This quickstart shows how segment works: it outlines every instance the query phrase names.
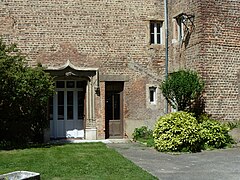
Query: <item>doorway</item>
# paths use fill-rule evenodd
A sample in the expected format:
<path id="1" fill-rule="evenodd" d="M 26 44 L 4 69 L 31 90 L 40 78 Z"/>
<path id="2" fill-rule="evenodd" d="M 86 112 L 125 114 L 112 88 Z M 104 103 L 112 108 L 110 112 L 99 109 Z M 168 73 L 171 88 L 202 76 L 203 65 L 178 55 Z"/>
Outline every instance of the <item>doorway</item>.
<path id="1" fill-rule="evenodd" d="M 56 94 L 50 99 L 49 106 L 50 122 L 51 138 L 84 138 L 84 127 L 85 95 L 86 84 L 84 81 L 68 80 L 60 80 L 56 82 Z"/>
<path id="2" fill-rule="evenodd" d="M 106 82 L 105 93 L 105 138 L 122 138 L 123 136 L 123 95 L 124 83 L 122 82 Z"/>

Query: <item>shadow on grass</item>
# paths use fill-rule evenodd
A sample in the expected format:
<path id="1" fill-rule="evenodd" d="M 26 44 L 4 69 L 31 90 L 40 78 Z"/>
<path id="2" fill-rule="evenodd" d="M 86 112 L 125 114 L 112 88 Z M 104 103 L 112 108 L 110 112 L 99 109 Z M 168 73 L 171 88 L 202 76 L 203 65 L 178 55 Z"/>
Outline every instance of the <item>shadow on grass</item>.
<path id="1" fill-rule="evenodd" d="M 4 150 L 8 151 L 16 149 L 23 149 L 40 148 L 49 148 L 58 146 L 62 146 L 66 144 L 70 144 L 73 143 L 72 140 L 64 139 L 54 139 L 47 143 L 31 143 L 31 142 L 23 144 L 19 144 L 15 143 L 16 144 L 12 143 L 10 146 L 10 143 L 6 143 L 6 141 L 4 144 L 0 142 L 0 150 Z"/>

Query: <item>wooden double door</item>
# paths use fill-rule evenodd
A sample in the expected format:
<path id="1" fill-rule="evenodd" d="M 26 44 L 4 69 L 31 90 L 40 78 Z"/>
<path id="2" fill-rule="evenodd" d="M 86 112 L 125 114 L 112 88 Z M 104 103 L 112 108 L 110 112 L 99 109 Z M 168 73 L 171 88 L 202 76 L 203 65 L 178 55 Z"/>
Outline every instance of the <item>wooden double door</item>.
<path id="1" fill-rule="evenodd" d="M 122 82 L 106 82 L 105 90 L 106 88 L 105 95 L 105 138 L 122 138 L 123 136 L 123 95 L 124 83 Z"/>

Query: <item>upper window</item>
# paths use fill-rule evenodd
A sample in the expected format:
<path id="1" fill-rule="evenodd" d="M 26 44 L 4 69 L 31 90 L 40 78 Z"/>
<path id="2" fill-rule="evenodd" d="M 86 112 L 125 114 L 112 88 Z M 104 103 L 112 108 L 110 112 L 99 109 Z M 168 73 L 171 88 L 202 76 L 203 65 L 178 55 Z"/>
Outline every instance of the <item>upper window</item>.
<path id="1" fill-rule="evenodd" d="M 181 41 L 183 40 L 184 36 L 184 29 L 183 20 L 183 16 L 179 16 L 176 20 L 178 27 L 178 41 L 182 42 Z"/>
<path id="2" fill-rule="evenodd" d="M 173 28 L 173 39 L 175 39 L 175 41 L 182 42 L 184 39 L 184 17 L 182 15 L 178 15 L 180 16 L 175 17 L 173 23 L 174 23 L 173 26 L 174 30 Z"/>
<path id="3" fill-rule="evenodd" d="M 163 23 L 159 21 L 151 21 L 150 24 L 150 44 L 162 44 L 162 25 Z"/>

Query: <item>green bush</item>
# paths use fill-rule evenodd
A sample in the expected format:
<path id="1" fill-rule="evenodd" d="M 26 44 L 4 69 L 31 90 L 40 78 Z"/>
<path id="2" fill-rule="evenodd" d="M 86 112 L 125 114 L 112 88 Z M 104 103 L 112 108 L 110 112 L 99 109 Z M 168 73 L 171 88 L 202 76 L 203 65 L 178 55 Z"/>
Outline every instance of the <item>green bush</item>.
<path id="1" fill-rule="evenodd" d="M 53 79 L 46 73 L 44 71 L 42 67 L 31 67 L 27 66 L 25 57 L 21 55 L 15 45 L 7 45 L 0 39 L 0 111 L 0 147 L 6 148 L 10 148 L 22 145 L 29 142 L 41 142 L 43 139 L 43 131 L 49 124 L 47 117 L 47 108 L 48 98 L 54 93 Z"/>
<path id="2" fill-rule="evenodd" d="M 240 128 L 240 120 L 236 121 L 230 122 L 225 123 L 226 126 L 230 128 L 230 130 L 231 130 L 235 128 Z"/>
<path id="3" fill-rule="evenodd" d="M 147 128 L 146 126 L 143 126 L 139 128 L 135 128 L 134 132 L 133 133 L 133 139 L 135 140 L 139 140 L 137 139 L 142 138 L 147 139 L 152 137 L 152 130 Z"/>
<path id="4" fill-rule="evenodd" d="M 206 116 L 202 117 L 199 124 L 201 128 L 200 135 L 204 145 L 203 149 L 220 148 L 222 148 L 228 145 L 229 144 L 233 143 L 233 141 L 229 134 L 228 133 L 230 129 L 227 125 L 223 124 L 222 124 L 218 121 L 212 119 Z"/>
<path id="5" fill-rule="evenodd" d="M 180 70 L 170 74 L 167 80 L 163 81 L 160 85 L 160 88 L 163 94 L 163 95 L 171 106 L 175 109 L 179 111 L 185 111 L 192 112 L 197 116 L 203 112 L 204 112 L 204 100 L 202 96 L 202 92 L 204 88 L 204 81 L 200 78 L 196 72 L 188 70 Z"/>
<path id="6" fill-rule="evenodd" d="M 199 134 L 200 130 L 201 130 L 199 125 L 198 125 L 197 121 L 191 114 L 184 112 L 174 112 L 176 113 L 171 113 L 164 116 L 159 119 L 156 124 L 153 132 L 153 136 L 155 144 L 155 148 L 159 151 L 165 152 L 163 151 L 180 152 L 185 151 L 196 152 L 201 150 L 201 138 Z"/>
<path id="7" fill-rule="evenodd" d="M 143 126 L 139 128 L 135 128 L 133 135 L 133 140 L 135 141 L 139 141 L 146 144 L 146 145 L 151 147 L 154 146 L 153 133 L 153 131 L 152 130 L 147 128 L 146 126 Z"/>
<path id="8" fill-rule="evenodd" d="M 174 112 L 176 113 L 171 113 L 164 116 L 159 119 L 156 124 L 153 132 L 153 136 L 155 145 L 155 147 L 158 151 L 183 152 L 183 151 L 194 152 L 200 151 L 205 149 L 222 148 L 227 146 L 230 144 L 234 143 L 232 139 L 228 133 L 230 128 L 226 125 L 222 124 L 218 121 L 214 120 L 210 118 L 206 115 L 202 115 L 198 120 L 191 114 L 186 112 Z"/>

